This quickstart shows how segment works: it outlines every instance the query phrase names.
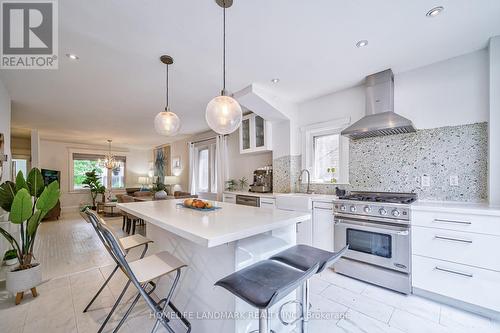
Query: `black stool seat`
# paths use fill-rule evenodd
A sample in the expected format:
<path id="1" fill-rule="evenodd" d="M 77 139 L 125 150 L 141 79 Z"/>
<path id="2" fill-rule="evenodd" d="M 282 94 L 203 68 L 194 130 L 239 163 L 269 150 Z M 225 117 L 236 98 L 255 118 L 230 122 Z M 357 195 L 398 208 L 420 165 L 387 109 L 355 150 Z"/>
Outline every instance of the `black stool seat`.
<path id="1" fill-rule="evenodd" d="M 312 268 L 304 272 L 287 266 L 275 261 L 268 260 L 264 260 L 236 272 L 218 281 L 215 285 L 225 288 L 232 293 L 257 308 L 262 309 L 266 309 L 285 297 L 299 286 L 306 280 L 316 273 L 318 265 L 310 267 Z"/>
<path id="2" fill-rule="evenodd" d="M 271 257 L 270 260 L 276 260 L 303 271 L 307 271 L 316 265 L 319 265 L 316 273 L 322 272 L 325 268 L 330 266 L 343 256 L 348 249 L 348 245 L 338 252 L 331 252 L 306 245 L 298 244 Z"/>

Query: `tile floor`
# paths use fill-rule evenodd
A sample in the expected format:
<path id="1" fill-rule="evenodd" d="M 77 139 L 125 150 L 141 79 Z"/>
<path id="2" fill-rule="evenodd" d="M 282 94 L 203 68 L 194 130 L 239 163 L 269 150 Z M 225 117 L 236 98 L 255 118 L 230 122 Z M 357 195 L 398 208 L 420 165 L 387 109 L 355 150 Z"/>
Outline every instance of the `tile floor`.
<path id="1" fill-rule="evenodd" d="M 88 313 L 81 313 L 90 298 L 103 282 L 113 267 L 109 258 L 90 225 L 86 224 L 78 215 L 71 215 L 58 222 L 43 223 L 40 234 L 38 252 L 40 260 L 44 266 L 43 274 L 46 281 L 38 287 L 39 297 L 33 298 L 29 294 L 18 307 L 13 305 L 14 301 L 0 284 L 0 332 L 25 333 L 35 332 L 40 333 L 79 333 L 96 332 L 125 283 L 125 277 L 121 273 L 114 277 Z M 405 296 L 340 275 L 328 270 L 313 279 L 311 283 L 313 314 L 310 326 L 310 333 L 333 332 L 395 332 L 415 332 L 422 333 L 445 332 L 452 333 L 479 332 L 483 333 L 500 332 L 500 323 L 416 296 Z M 145 304 L 141 301 L 132 313 L 120 332 L 149 332 L 154 323 Z M 111 331 L 123 314 L 125 307 L 121 307 L 112 319 L 107 331 Z M 117 232 L 121 232 L 121 219 L 107 220 Z M 131 301 L 134 293 L 132 287 L 126 295 L 127 302 Z"/>

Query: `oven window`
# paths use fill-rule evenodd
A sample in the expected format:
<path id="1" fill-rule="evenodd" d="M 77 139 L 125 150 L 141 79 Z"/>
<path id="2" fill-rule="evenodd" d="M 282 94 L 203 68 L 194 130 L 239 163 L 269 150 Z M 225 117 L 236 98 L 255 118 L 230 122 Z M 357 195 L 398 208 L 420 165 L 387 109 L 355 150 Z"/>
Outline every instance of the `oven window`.
<path id="1" fill-rule="evenodd" d="M 347 228 L 347 238 L 346 240 L 350 250 L 371 254 L 382 257 L 387 258 L 392 258 L 392 245 L 391 236 L 386 234 L 365 231 L 361 230 Z"/>

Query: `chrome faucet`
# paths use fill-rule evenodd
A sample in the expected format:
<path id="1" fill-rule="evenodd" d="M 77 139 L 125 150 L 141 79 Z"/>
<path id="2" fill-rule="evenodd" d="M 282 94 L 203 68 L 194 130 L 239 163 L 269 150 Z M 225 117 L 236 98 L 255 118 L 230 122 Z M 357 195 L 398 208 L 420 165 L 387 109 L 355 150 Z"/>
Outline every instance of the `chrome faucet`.
<path id="1" fill-rule="evenodd" d="M 307 194 L 311 194 L 313 193 L 310 189 L 310 174 L 309 170 L 305 169 L 303 169 L 302 171 L 301 169 L 300 175 L 298 180 L 299 182 L 299 186 L 302 182 L 302 176 L 305 171 L 307 175 L 307 188 L 305 193 Z"/>

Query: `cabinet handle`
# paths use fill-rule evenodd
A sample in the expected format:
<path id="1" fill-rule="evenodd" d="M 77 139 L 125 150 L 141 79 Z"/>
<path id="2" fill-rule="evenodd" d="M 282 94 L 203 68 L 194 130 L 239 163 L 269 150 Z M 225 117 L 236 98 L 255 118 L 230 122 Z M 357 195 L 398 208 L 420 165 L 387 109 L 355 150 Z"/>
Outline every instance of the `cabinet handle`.
<path id="1" fill-rule="evenodd" d="M 460 221 L 454 220 L 438 219 L 434 219 L 434 222 L 443 223 L 451 223 L 458 224 L 471 225 L 472 223 L 468 221 Z"/>
<path id="2" fill-rule="evenodd" d="M 456 242 L 469 243 L 469 244 L 473 242 L 472 240 L 463 239 L 450 237 L 445 236 L 435 235 L 436 240 L 437 239 L 444 240 L 454 241 Z"/>
<path id="3" fill-rule="evenodd" d="M 435 266 L 435 269 L 441 271 L 454 274 L 463 276 L 471 278 L 473 277 L 473 275 L 472 273 L 468 273 L 454 270 L 446 268 L 438 267 L 440 266 Z"/>
<path id="4" fill-rule="evenodd" d="M 332 208 L 318 207 L 312 207 L 315 209 L 324 210 L 331 211 L 334 209 Z"/>

